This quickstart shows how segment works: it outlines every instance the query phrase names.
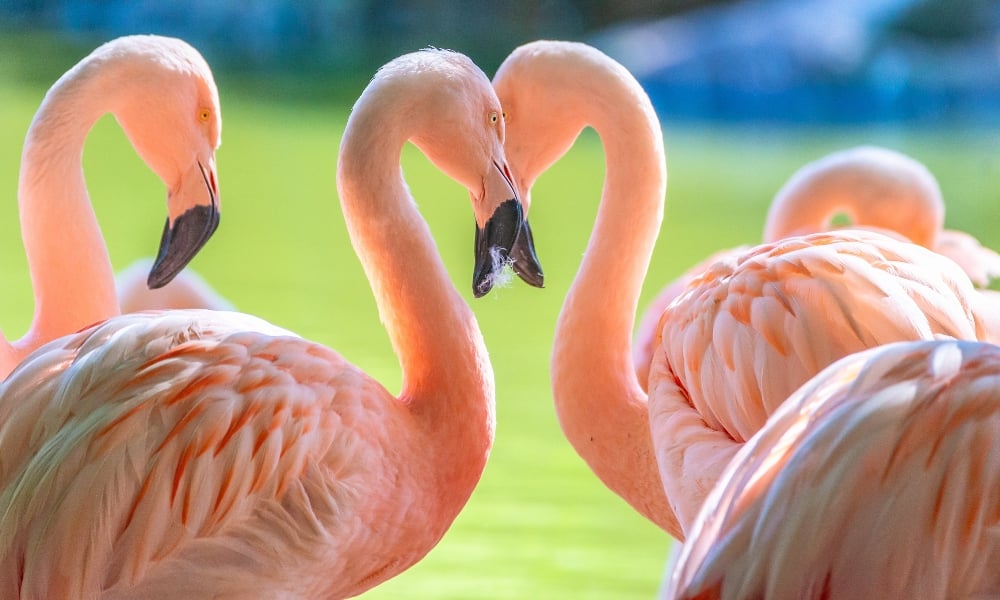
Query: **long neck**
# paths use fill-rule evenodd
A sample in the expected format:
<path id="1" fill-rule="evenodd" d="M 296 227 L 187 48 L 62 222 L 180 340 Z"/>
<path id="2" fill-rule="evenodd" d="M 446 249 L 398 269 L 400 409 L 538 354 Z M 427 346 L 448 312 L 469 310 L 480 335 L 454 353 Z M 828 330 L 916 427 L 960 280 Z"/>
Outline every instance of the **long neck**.
<path id="1" fill-rule="evenodd" d="M 33 287 L 35 306 L 33 321 L 27 334 L 11 346 L 4 342 L 5 348 L 17 362 L 42 343 L 118 314 L 113 275 L 108 252 L 87 193 L 82 168 L 82 155 L 85 138 L 95 122 L 107 109 L 102 110 L 91 102 L 93 87 L 72 81 L 70 76 L 80 71 L 75 69 L 53 86 L 36 115 L 26 137 L 22 156 L 18 193 L 21 230 Z M 3 375 L 16 366 L 4 362 Z"/>
<path id="2" fill-rule="evenodd" d="M 661 223 L 666 181 L 662 134 L 651 106 L 643 111 L 606 110 L 591 122 L 603 140 L 606 156 L 606 179 L 596 222 L 581 266 L 566 299 L 557 324 L 551 369 L 555 404 L 563 431 L 578 453 L 605 484 L 645 516 L 676 536 L 680 530 L 662 489 L 651 438 L 646 397 L 637 379 L 631 356 L 631 335 L 639 296 Z M 649 106 L 638 99 L 620 106 Z"/>
<path id="3" fill-rule="evenodd" d="M 852 226 L 869 227 L 889 230 L 904 235 L 915 243 L 933 249 L 944 221 L 944 205 L 937 182 L 927 170 L 912 160 L 879 154 L 865 163 L 856 162 L 830 166 L 823 162 L 808 166 L 798 173 L 778 192 L 768 212 L 764 233 L 764 242 L 772 242 L 786 237 L 829 230 L 834 226 L 833 219 L 840 214 L 847 215 Z"/>
<path id="4" fill-rule="evenodd" d="M 417 421 L 425 443 L 437 449 L 428 453 L 436 458 L 433 466 L 443 486 L 439 494 L 459 490 L 453 501 L 463 505 L 481 475 L 492 443 L 495 421 L 493 373 L 480 330 L 473 314 L 451 282 L 428 229 L 403 182 L 399 162 L 402 146 L 408 136 L 371 111 L 357 105 L 342 140 L 338 176 L 341 204 L 353 244 L 371 284 L 382 320 L 402 368 L 402 390 L 399 397 Z M 376 124 L 381 135 L 364 135 Z"/>

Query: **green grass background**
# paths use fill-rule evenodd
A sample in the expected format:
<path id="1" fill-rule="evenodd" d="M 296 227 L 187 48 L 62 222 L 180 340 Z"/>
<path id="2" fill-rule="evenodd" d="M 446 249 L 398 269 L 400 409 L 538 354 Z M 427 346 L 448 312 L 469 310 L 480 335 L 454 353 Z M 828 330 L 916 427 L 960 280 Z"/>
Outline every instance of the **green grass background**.
<path id="1" fill-rule="evenodd" d="M 444 540 L 418 565 L 369 593 L 364 598 L 652 598 L 657 587 L 670 540 L 602 486 L 563 439 L 554 414 L 547 372 L 555 318 L 581 257 L 596 212 L 603 176 L 603 154 L 597 136 L 588 131 L 562 161 L 542 177 L 534 190 L 531 220 L 548 285 L 541 291 L 517 283 L 476 301 L 471 296 L 473 221 L 465 190 L 436 171 L 412 146 L 404 154 L 404 172 L 456 284 L 473 307 L 484 333 L 496 374 L 498 425 L 495 447 L 480 485 Z M 241 309 L 333 347 L 392 389 L 399 389 L 399 372 L 360 265 L 350 246 L 337 201 L 334 176 L 337 146 L 350 105 L 364 83 L 321 82 L 293 88 L 219 77 L 225 125 L 218 163 L 223 215 L 219 231 L 192 265 Z M 947 225 L 969 231 L 991 246 L 1000 247 L 1000 196 L 996 184 L 1000 163 L 1000 142 L 995 129 L 936 125 L 935 129 L 865 128 L 831 130 L 677 124 L 665 123 L 669 176 L 666 218 L 643 294 L 643 305 L 666 283 L 713 250 L 758 241 L 769 199 L 795 168 L 830 151 L 862 143 L 880 143 L 908 152 L 926 163 L 939 178 L 948 204 Z M 32 312 L 30 284 L 17 230 L 16 185 L 22 138 L 48 84 L 83 54 L 65 52 L 44 63 L 47 70 L 30 67 L 48 48 L 8 43 L 0 46 L 0 189 L 7 200 L 0 203 L 0 325 L 8 336 L 18 338 L 27 328 Z M 100 121 L 87 142 L 84 159 L 87 181 L 116 269 L 155 252 L 165 215 L 163 186 L 134 153 L 112 118 Z"/>

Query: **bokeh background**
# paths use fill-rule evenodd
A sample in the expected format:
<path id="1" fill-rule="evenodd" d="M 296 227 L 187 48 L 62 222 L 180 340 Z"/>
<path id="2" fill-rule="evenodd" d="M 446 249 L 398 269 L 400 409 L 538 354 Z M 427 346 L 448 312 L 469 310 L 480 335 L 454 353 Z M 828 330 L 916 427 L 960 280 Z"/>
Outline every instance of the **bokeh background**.
<path id="1" fill-rule="evenodd" d="M 0 327 L 14 339 L 26 330 L 32 314 L 31 292 L 17 226 L 16 185 L 23 136 L 48 85 L 100 43 L 131 32 L 181 36 L 203 52 L 215 71 L 223 106 L 223 144 L 218 155 L 223 224 L 192 266 L 238 307 L 331 346 L 395 390 L 400 374 L 337 205 L 334 177 L 337 145 L 351 105 L 377 67 L 399 54 L 427 46 L 450 47 L 472 57 L 489 76 L 516 45 L 542 37 L 590 42 L 628 66 L 651 94 L 665 129 L 669 174 L 666 218 L 643 293 L 644 304 L 666 283 L 715 250 L 759 241 L 766 209 L 774 193 L 796 168 L 831 151 L 861 144 L 882 144 L 910 154 L 925 163 L 939 179 L 947 204 L 946 223 L 1000 249 L 1000 139 L 1000 4 L 990 0 L 615 0 L 518 0 L 502 3 L 445 0 L 49 1 L 0 0 L 0 191 Z M 470 296 L 473 224 L 465 190 L 439 173 L 412 147 L 404 152 L 404 171 L 454 280 L 480 320 L 496 372 L 498 415 L 497 441 L 481 484 L 443 541 L 419 565 L 363 596 L 367 598 L 653 598 L 671 540 L 601 485 L 563 439 L 552 406 L 547 367 L 555 320 L 590 233 L 602 184 L 603 155 L 597 135 L 587 131 L 567 157 L 542 177 L 534 191 L 531 218 L 547 286 L 539 291 L 517 283 L 476 301 Z M 109 116 L 98 123 L 85 146 L 84 165 L 89 189 L 117 269 L 155 251 L 162 225 L 164 192 Z"/>

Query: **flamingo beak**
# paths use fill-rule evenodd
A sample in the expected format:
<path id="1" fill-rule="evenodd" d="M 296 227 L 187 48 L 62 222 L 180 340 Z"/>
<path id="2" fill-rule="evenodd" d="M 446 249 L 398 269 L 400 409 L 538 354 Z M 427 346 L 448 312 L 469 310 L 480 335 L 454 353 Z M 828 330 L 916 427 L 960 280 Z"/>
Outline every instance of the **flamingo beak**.
<path id="1" fill-rule="evenodd" d="M 178 216 L 168 216 L 161 238 L 158 254 L 147 279 L 147 285 L 151 290 L 165 286 L 189 263 L 217 229 L 220 217 L 218 194 L 213 160 L 209 160 L 207 169 L 199 160 L 183 178 L 177 189 L 170 192 L 168 202 L 172 209 L 179 206 L 183 208 Z"/>
<path id="2" fill-rule="evenodd" d="M 508 257 L 515 242 L 523 222 L 523 214 L 521 206 L 515 197 L 501 203 L 483 227 L 477 227 L 475 238 L 475 264 L 473 278 L 473 295 L 478 298 L 484 296 L 492 289 L 497 274 L 509 261 Z"/>
<path id="3" fill-rule="evenodd" d="M 477 224 L 475 239 L 475 263 L 473 277 L 473 295 L 478 298 L 486 295 L 492 289 L 504 267 L 511 263 L 510 254 L 521 229 L 524 219 L 523 209 L 504 161 L 503 166 L 494 160 L 492 166 L 483 182 L 484 189 L 481 205 L 497 207 L 481 227 Z"/>
<path id="4" fill-rule="evenodd" d="M 525 282 L 533 287 L 544 288 L 544 275 L 535 250 L 532 231 L 527 220 L 525 220 L 511 250 L 510 255 L 514 272 Z"/>

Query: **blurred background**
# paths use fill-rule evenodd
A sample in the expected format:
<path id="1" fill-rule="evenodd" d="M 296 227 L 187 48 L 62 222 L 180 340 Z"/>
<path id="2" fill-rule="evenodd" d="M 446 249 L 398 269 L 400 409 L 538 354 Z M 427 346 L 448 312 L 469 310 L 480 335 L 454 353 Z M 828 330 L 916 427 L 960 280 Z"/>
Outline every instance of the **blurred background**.
<path id="1" fill-rule="evenodd" d="M 32 318 L 32 296 L 18 230 L 16 184 L 23 137 L 48 86 L 98 44 L 123 34 L 152 33 L 182 37 L 201 51 L 215 71 L 223 107 L 223 142 L 218 158 L 223 214 L 221 229 L 191 265 L 239 308 L 331 346 L 394 390 L 399 388 L 399 368 L 379 321 L 369 287 L 347 238 L 334 187 L 336 150 L 349 110 L 376 68 L 398 55 L 428 46 L 453 48 L 470 56 L 490 76 L 513 47 L 538 38 L 580 40 L 595 45 L 630 68 L 651 95 L 664 127 L 670 173 L 665 221 L 643 293 L 643 305 L 668 282 L 715 250 L 759 241 L 767 207 L 775 192 L 799 166 L 837 149 L 878 143 L 907 153 L 925 163 L 939 179 L 947 206 L 946 223 L 1000 249 L 1000 139 L 1000 4 L 992 0 L 615 0 L 520 0 L 498 3 L 446 0 L 170 0 L 42 1 L 0 0 L 0 191 L 0 326 L 9 337 L 19 338 Z M 603 180 L 603 151 L 596 135 L 586 131 L 571 152 L 540 179 L 534 190 L 531 219 L 547 285 L 538 291 L 516 283 L 475 302 L 470 294 L 473 227 L 465 190 L 435 170 L 412 146 L 403 153 L 404 172 L 454 280 L 478 316 L 496 373 L 498 414 L 497 441 L 481 484 L 449 533 L 424 561 L 364 598 L 653 598 L 671 540 L 602 486 L 564 440 L 553 410 L 547 369 L 554 322 L 588 239 Z M 155 251 L 163 221 L 163 189 L 109 116 L 96 125 L 84 150 L 87 185 L 117 270 Z"/>

